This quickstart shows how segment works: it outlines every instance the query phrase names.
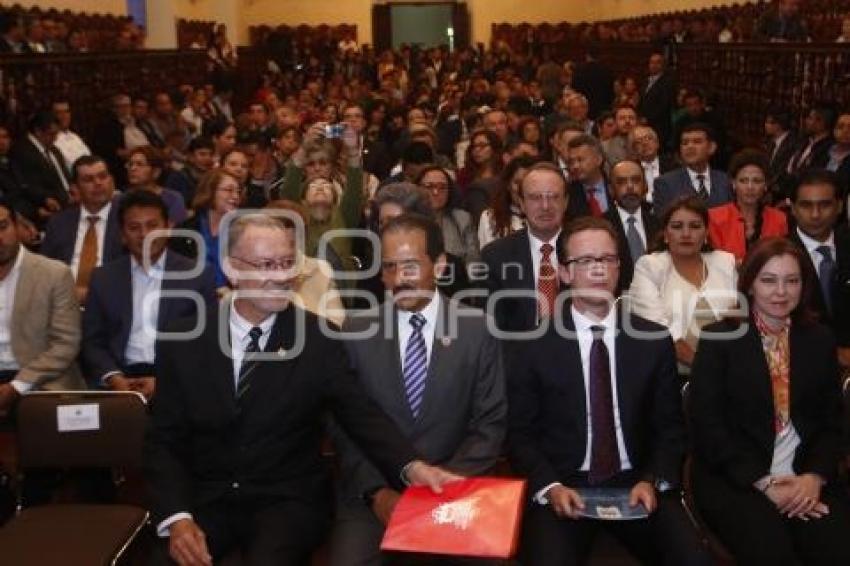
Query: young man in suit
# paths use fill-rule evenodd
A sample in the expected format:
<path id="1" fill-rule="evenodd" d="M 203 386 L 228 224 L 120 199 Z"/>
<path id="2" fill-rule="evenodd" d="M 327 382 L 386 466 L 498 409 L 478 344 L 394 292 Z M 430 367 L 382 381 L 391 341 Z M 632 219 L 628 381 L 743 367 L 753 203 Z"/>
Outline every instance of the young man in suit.
<path id="1" fill-rule="evenodd" d="M 812 292 L 812 307 L 817 311 L 820 320 L 832 328 L 837 338 L 839 360 L 844 367 L 850 367 L 850 233 L 845 226 L 836 226 L 837 220 L 843 210 L 837 178 L 834 173 L 824 170 L 813 170 L 802 177 L 798 185 L 791 193 L 791 211 L 796 224 L 789 234 L 790 239 L 805 250 L 820 284 Z"/>
<path id="2" fill-rule="evenodd" d="M 84 304 L 92 272 L 95 268 L 116 258 L 124 253 L 119 227 L 117 209 L 120 196 L 116 195 L 114 180 L 103 158 L 92 156 L 83 156 L 73 166 L 73 184 L 79 196 L 79 205 L 62 211 L 53 216 L 47 224 L 40 253 L 69 265 L 76 282 L 77 299 Z"/>
<path id="3" fill-rule="evenodd" d="M 620 259 L 620 276 L 618 290 L 621 292 L 629 288 L 633 275 L 635 262 L 648 251 L 660 227 L 651 211 L 651 207 L 646 201 L 647 187 L 642 168 L 638 162 L 633 160 L 622 160 L 611 169 L 611 187 L 614 200 L 614 204 L 604 216 L 613 225 L 618 237 L 618 251 Z"/>
<path id="4" fill-rule="evenodd" d="M 508 449 L 513 469 L 528 477 L 529 504 L 525 515 L 521 559 L 528 566 L 584 564 L 594 536 L 601 528 L 611 532 L 644 564 L 707 565 L 711 563 L 679 502 L 677 489 L 685 448 L 685 433 L 673 342 L 664 328 L 616 307 L 615 292 L 619 276 L 616 233 L 605 219 L 585 217 L 568 224 L 559 241 L 559 275 L 572 294 L 558 314 L 561 325 L 551 325 L 542 338 L 516 345 L 509 366 L 509 418 Z M 581 518 L 587 507 L 579 490 L 589 488 L 625 488 L 628 492 L 628 506 L 643 506 L 648 518 L 628 521 L 603 521 Z"/>
<path id="5" fill-rule="evenodd" d="M 0 417 L 6 416 L 19 396 L 27 391 L 40 389 L 71 390 L 85 388 L 75 361 L 80 345 L 80 309 L 74 295 L 74 285 L 69 269 L 59 262 L 27 251 L 20 243 L 17 228 L 16 212 L 4 197 L 0 197 L 0 294 L 3 298 L 3 307 L 0 311 Z"/>
<path id="6" fill-rule="evenodd" d="M 557 276 L 556 242 L 563 224 L 569 200 L 564 179 L 557 167 L 548 163 L 538 163 L 531 167 L 523 179 L 520 192 L 522 210 L 526 217 L 527 228 L 491 242 L 481 251 L 482 260 L 486 266 L 486 285 L 489 295 L 487 311 L 494 314 L 497 326 L 501 331 L 522 333 L 536 329 L 543 320 L 551 316 L 559 286 Z M 493 296 L 501 291 L 505 296 Z"/>
<path id="7" fill-rule="evenodd" d="M 837 113 L 834 107 L 824 104 L 817 104 L 812 107 L 806 115 L 804 122 L 804 129 L 805 137 L 800 139 L 793 155 L 787 165 L 786 172 L 791 178 L 787 187 L 787 193 L 790 193 L 794 178 L 798 177 L 817 163 L 824 163 L 829 160 L 828 153 L 834 141 L 833 132 L 837 117 Z"/>
<path id="8" fill-rule="evenodd" d="M 651 53 L 648 63 L 648 76 L 642 87 L 638 110 L 639 115 L 645 117 L 648 123 L 659 136 L 663 148 L 668 148 L 671 127 L 671 115 L 674 107 L 676 94 L 674 77 L 665 67 L 665 58 L 661 52 Z"/>
<path id="9" fill-rule="evenodd" d="M 783 192 L 783 187 L 787 187 L 788 183 L 786 179 L 788 165 L 797 148 L 797 138 L 792 129 L 792 116 L 788 111 L 781 109 L 772 109 L 765 115 L 764 130 L 766 138 L 765 149 L 769 159 L 768 176 L 768 190 L 772 196 L 774 205 L 782 205 L 788 195 Z"/>
<path id="10" fill-rule="evenodd" d="M 581 135 L 570 141 L 568 145 L 568 150 L 570 173 L 570 183 L 569 188 L 570 198 L 567 213 L 568 218 L 572 219 L 588 215 L 600 217 L 608 211 L 611 205 L 610 197 L 604 171 L 605 155 L 602 145 L 595 137 L 587 135 Z"/>
<path id="11" fill-rule="evenodd" d="M 653 203 L 653 191 L 655 179 L 677 167 L 676 161 L 665 153 L 660 152 L 661 146 L 658 134 L 649 126 L 637 125 L 629 135 L 629 146 L 633 157 L 638 160 L 643 168 L 646 185 L 648 189 L 645 199 L 648 203 Z"/>
<path id="12" fill-rule="evenodd" d="M 197 275 L 185 278 L 184 274 L 194 272 L 195 262 L 166 249 L 167 237 L 152 237 L 154 230 L 166 231 L 170 227 L 167 208 L 159 196 L 143 191 L 129 193 L 122 199 L 116 211 L 122 239 L 130 254 L 108 263 L 94 271 L 83 319 L 83 337 L 82 358 L 90 384 L 94 387 L 105 387 L 112 390 L 136 390 L 151 398 L 155 387 L 155 357 L 154 346 L 157 332 L 163 330 L 170 321 L 195 315 L 198 308 L 215 300 L 215 289 L 211 269 L 204 265 Z M 147 237 L 153 238 L 146 256 L 144 246 Z"/>
<path id="13" fill-rule="evenodd" d="M 730 202 L 732 198 L 731 182 L 725 172 L 710 168 L 710 161 L 717 148 L 713 130 L 708 125 L 696 123 L 682 129 L 679 144 L 679 152 L 683 167 L 669 172 L 656 179 L 653 197 L 654 212 L 659 218 L 663 215 L 669 205 L 679 198 L 696 194 L 704 200 L 709 208 Z"/>
<path id="14" fill-rule="evenodd" d="M 159 563 L 212 565 L 234 551 L 240 551 L 248 564 L 304 564 L 323 539 L 330 520 L 331 497 L 320 449 L 327 409 L 397 490 L 405 483 L 430 486 L 435 490 L 459 477 L 422 461 L 392 421 L 369 400 L 350 367 L 342 341 L 321 327 L 317 317 L 291 303 L 291 291 L 297 265 L 295 222 L 262 214 L 244 214 L 229 224 L 225 250 L 228 277 L 236 290 L 229 300 L 170 326 L 168 331 L 185 334 L 184 338 L 157 341 L 157 391 L 146 447 L 147 478 L 152 496 L 153 525 L 169 543 L 157 547 Z"/>
<path id="15" fill-rule="evenodd" d="M 391 220 L 382 231 L 382 278 L 393 297 L 379 308 L 350 318 L 343 330 L 351 363 L 369 397 L 388 414 L 424 458 L 463 476 L 482 474 L 493 467 L 500 454 L 505 431 L 507 410 L 501 352 L 498 341 L 489 334 L 485 314 L 445 298 L 436 290 L 437 275 L 446 265 L 441 230 L 433 220 L 415 215 L 404 215 Z M 342 566 L 353 564 L 381 565 L 380 541 L 400 494 L 341 431 L 333 436 L 341 464 L 341 496 L 333 538 L 331 564 Z M 367 330 L 373 331 L 367 338 L 360 337 Z M 449 406 L 444 399 L 453 399 Z"/>

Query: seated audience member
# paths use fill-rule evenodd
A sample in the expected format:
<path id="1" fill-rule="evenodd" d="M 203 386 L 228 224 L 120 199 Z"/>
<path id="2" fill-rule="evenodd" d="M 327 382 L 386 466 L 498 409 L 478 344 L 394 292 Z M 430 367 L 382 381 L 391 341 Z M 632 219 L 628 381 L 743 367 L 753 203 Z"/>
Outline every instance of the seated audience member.
<path id="1" fill-rule="evenodd" d="M 191 340 L 157 342 L 157 390 L 145 452 L 146 474 L 152 501 L 152 522 L 163 542 L 155 548 L 155 564 L 212 564 L 239 550 L 250 564 L 304 564 L 324 539 L 332 517 L 328 472 L 320 453 L 324 416 L 329 412 L 396 490 L 406 484 L 430 486 L 434 490 L 459 476 L 425 463 L 395 425 L 365 394 L 349 363 L 342 341 L 322 331 L 318 318 L 291 303 L 289 291 L 296 254 L 295 226 L 264 214 L 246 214 L 234 221 L 229 227 L 227 256 L 232 286 L 242 293 L 219 305 L 209 306 L 203 314 L 206 322 L 200 335 Z M 196 317 L 171 324 L 168 331 L 183 332 L 196 328 Z M 221 333 L 229 335 L 232 348 L 222 350 Z M 198 376 L 206 376 L 210 386 L 198 386 Z"/>
<path id="2" fill-rule="evenodd" d="M 4 306 L 0 314 L 0 416 L 7 416 L 19 396 L 31 390 L 72 390 L 85 388 L 75 361 L 80 347 L 80 309 L 74 294 L 74 282 L 70 270 L 63 263 L 27 251 L 18 240 L 16 213 L 5 198 L 0 197 L 0 289 L 4 298 Z"/>
<path id="3" fill-rule="evenodd" d="M 495 465 L 502 449 L 506 425 L 507 409 L 501 351 L 498 341 L 488 333 L 484 312 L 463 307 L 441 295 L 436 285 L 440 269 L 447 267 L 439 225 L 427 217 L 403 214 L 386 224 L 381 233 L 382 279 L 392 298 L 378 309 L 350 318 L 342 333 L 355 336 L 367 329 L 379 330 L 366 339 L 351 338 L 345 341 L 351 362 L 366 393 L 391 418 L 423 457 L 450 471 L 464 476 L 484 474 Z M 380 541 L 400 494 L 385 477 L 340 430 L 332 434 L 340 461 L 340 497 L 331 548 L 331 565 L 381 564 Z M 404 268 L 416 261 L 418 271 Z M 451 404 L 441 403 L 441 399 L 453 399 Z M 394 393 L 402 387 L 404 396 Z"/>
<path id="4" fill-rule="evenodd" d="M 675 160 L 663 153 L 659 153 L 661 146 L 657 133 L 649 126 L 638 125 L 629 133 L 629 144 L 631 155 L 641 163 L 648 191 L 645 200 L 649 203 L 653 203 L 653 194 L 655 179 L 677 167 Z"/>
<path id="5" fill-rule="evenodd" d="M 219 167 L 233 176 L 240 182 L 240 185 L 244 187 L 249 180 L 251 167 L 249 155 L 245 149 L 237 146 L 231 149 L 221 156 L 219 163 Z"/>
<path id="6" fill-rule="evenodd" d="M 569 143 L 577 137 L 585 133 L 579 124 L 569 121 L 559 123 L 550 136 L 550 144 L 552 151 L 552 160 L 559 170 L 566 181 L 570 182 L 569 159 Z"/>
<path id="7" fill-rule="evenodd" d="M 249 208 L 262 208 L 271 200 L 275 200 L 278 196 L 279 188 L 283 183 L 284 171 L 275 159 L 273 153 L 273 140 L 269 135 L 255 132 L 248 135 L 239 146 L 248 153 L 250 162 L 249 177 L 245 189 L 245 198 L 244 207 Z"/>
<path id="8" fill-rule="evenodd" d="M 175 225 L 184 221 L 187 215 L 186 208 L 181 194 L 171 189 L 166 188 L 160 185 L 159 181 L 166 167 L 165 159 L 161 152 L 152 146 L 141 146 L 129 151 L 126 165 L 129 191 L 140 190 L 145 190 L 159 196 L 165 203 L 169 211 L 169 221 Z"/>
<path id="9" fill-rule="evenodd" d="M 424 167 L 434 163 L 435 155 L 432 148 L 427 144 L 423 142 L 410 142 L 404 149 L 401 155 L 401 170 L 395 174 L 382 181 L 381 187 L 391 184 L 406 182 L 409 183 L 414 183 L 419 174 Z"/>
<path id="10" fill-rule="evenodd" d="M 30 225 L 35 216 L 35 208 L 26 195 L 24 175 L 18 166 L 10 157 L 10 152 L 12 145 L 11 127 L 0 122 L 0 197 L 4 197 L 16 210 L 20 218 L 25 218 Z"/>
<path id="11" fill-rule="evenodd" d="M 171 95 L 166 92 L 156 92 L 153 99 L 153 110 L 148 119 L 152 125 L 158 138 L 166 141 L 173 137 L 183 140 L 183 146 L 188 140 L 188 134 L 186 129 L 175 110 Z"/>
<path id="12" fill-rule="evenodd" d="M 189 143 L 186 156 L 187 160 L 186 164 L 182 169 L 170 173 L 166 178 L 164 186 L 181 194 L 186 208 L 191 207 L 200 180 L 214 165 L 214 145 L 210 139 L 204 136 L 195 138 Z"/>
<path id="13" fill-rule="evenodd" d="M 767 140 L 765 146 L 769 158 L 768 175 L 768 193 L 774 206 L 785 206 L 785 201 L 788 195 L 782 189 L 788 185 L 787 174 L 787 169 L 790 161 L 797 149 L 798 143 L 796 134 L 792 129 L 793 118 L 790 112 L 782 109 L 771 109 L 765 116 L 764 130 Z"/>
<path id="14" fill-rule="evenodd" d="M 215 300 L 212 271 L 207 267 L 192 278 L 174 277 L 193 270 L 196 262 L 166 249 L 167 235 L 153 236 L 155 230 L 167 231 L 170 225 L 165 205 L 159 197 L 143 190 L 125 195 L 117 206 L 117 215 L 123 241 L 130 254 L 105 264 L 94 272 L 83 317 L 83 333 L 82 358 L 89 383 L 94 387 L 103 387 L 113 390 L 136 390 L 150 399 L 154 392 L 156 372 L 154 346 L 157 332 L 162 332 L 170 321 L 196 314 L 197 306 Z M 144 241 L 151 236 L 149 254 L 145 254 Z M 167 296 L 175 292 L 185 293 L 180 296 Z M 191 292 L 195 297 L 184 295 Z"/>
<path id="15" fill-rule="evenodd" d="M 636 262 L 629 297 L 633 311 L 638 315 L 667 327 L 675 343 L 681 374 L 688 374 L 702 326 L 721 318 L 737 304 L 736 289 L 737 274 L 734 255 L 724 251 L 711 251 L 707 239 L 709 213 L 702 199 L 694 196 L 680 199 L 674 202 L 661 218 L 662 241 L 657 245 L 654 252 L 644 255 Z"/>
<path id="16" fill-rule="evenodd" d="M 241 203 L 244 192 L 242 186 L 235 177 L 219 167 L 210 171 L 202 177 L 192 205 L 195 214 L 178 227 L 183 230 L 189 230 L 197 234 L 204 244 L 205 255 L 202 259 L 212 271 L 215 287 L 220 296 L 228 291 L 228 282 L 221 262 L 220 239 L 220 230 L 224 216 L 238 209 Z M 170 247 L 180 255 L 192 259 L 198 259 L 201 253 L 198 239 L 177 234 L 170 242 Z"/>
<path id="17" fill-rule="evenodd" d="M 356 132 L 358 139 L 358 146 L 361 151 L 364 170 L 373 175 L 378 179 L 383 179 L 388 176 L 392 165 L 392 157 L 385 143 L 376 137 L 368 135 L 366 129 L 367 125 L 363 107 L 355 103 L 347 104 L 342 113 L 342 120 L 350 126 Z M 292 155 L 292 150 L 286 155 Z"/>
<path id="18" fill-rule="evenodd" d="M 584 564 L 595 534 L 603 529 L 615 535 L 644 565 L 707 565 L 712 563 L 679 500 L 680 473 L 686 448 L 685 431 L 673 343 L 664 328 L 618 307 L 615 294 L 619 278 L 616 234 L 605 219 L 584 216 L 568 224 L 558 242 L 559 279 L 571 289 L 570 300 L 562 303 L 556 316 L 573 338 L 569 339 L 551 323 L 541 338 L 516 344 L 509 357 L 508 386 L 509 413 L 508 454 L 514 470 L 527 478 L 529 499 L 524 516 L 520 560 L 528 566 Z M 645 509 L 649 518 L 629 521 L 604 521 L 582 518 L 582 511 L 590 511 L 579 490 L 615 487 L 628 490 L 628 505 Z M 636 337 L 627 328 L 655 336 L 651 339 Z"/>
<path id="19" fill-rule="evenodd" d="M 453 180 L 447 171 L 437 165 L 427 167 L 422 171 L 417 179 L 417 184 L 425 190 L 429 195 L 436 222 L 441 228 L 444 246 L 446 254 L 460 259 L 460 263 L 465 266 L 477 262 L 480 258 L 476 232 L 470 214 L 460 208 L 460 196 Z"/>
<path id="20" fill-rule="evenodd" d="M 756 566 L 782 564 L 850 564 L 850 548 L 845 541 L 850 528 L 850 509 L 845 482 L 838 477 L 842 440 L 842 404 L 834 337 L 829 328 L 817 322 L 807 303 L 807 295 L 817 284 L 804 251 L 782 238 L 769 238 L 756 243 L 742 266 L 739 289 L 749 300 L 749 313 L 739 320 L 728 320 L 706 327 L 717 338 L 701 340 L 691 375 L 689 411 L 693 446 L 693 492 L 702 517 L 733 555 L 737 563 Z"/>
<path id="21" fill-rule="evenodd" d="M 39 111 L 29 119 L 27 133 L 21 138 L 13 143 L 10 153 L 10 159 L 22 174 L 24 183 L 22 197 L 27 200 L 29 207 L 35 211 L 38 222 L 42 226 L 53 215 L 69 205 L 71 198 L 71 180 L 62 155 L 54 144 L 59 131 L 59 123 L 55 115 L 48 111 Z"/>
<path id="22" fill-rule="evenodd" d="M 732 190 L 730 182 L 726 174 L 710 167 L 710 161 L 717 148 L 712 130 L 704 124 L 693 124 L 683 128 L 679 141 L 679 153 L 683 166 L 658 177 L 655 181 L 653 203 L 656 215 L 662 216 L 671 204 L 680 197 L 695 195 L 703 200 L 709 208 L 724 204 L 732 200 Z"/>
<path id="23" fill-rule="evenodd" d="M 482 261 L 487 265 L 487 278 L 485 283 L 490 295 L 503 290 L 510 293 L 498 299 L 488 310 L 492 307 L 498 329 L 509 332 L 523 332 L 536 329 L 541 322 L 552 315 L 559 286 L 557 272 L 556 242 L 564 222 L 569 199 L 565 182 L 556 166 L 548 163 L 538 163 L 529 168 L 520 185 L 521 207 L 526 218 L 527 228 L 493 241 L 481 251 Z"/>
<path id="24" fill-rule="evenodd" d="M 813 289 L 811 307 L 818 313 L 820 321 L 830 326 L 835 334 L 839 348 L 839 360 L 844 367 L 850 367 L 850 278 L 850 233 L 845 225 L 835 226 L 842 207 L 835 175 L 827 171 L 814 170 L 802 177 L 798 185 L 791 194 L 791 210 L 796 227 L 790 231 L 789 238 L 806 252 L 819 284 Z"/>
<path id="25" fill-rule="evenodd" d="M 837 116 L 834 108 L 828 104 L 815 104 L 810 108 L 805 117 L 803 130 L 804 136 L 798 139 L 798 144 L 793 155 L 788 163 L 786 171 L 789 177 L 784 193 L 789 195 L 794 183 L 798 178 L 817 163 L 826 163 L 829 159 L 829 150 L 833 143 L 832 136 Z"/>
<path id="26" fill-rule="evenodd" d="M 497 135 L 490 130 L 480 129 L 470 133 L 470 142 L 467 148 L 463 167 L 458 173 L 458 187 L 462 194 L 466 195 L 469 188 L 473 183 L 486 184 L 498 178 L 502 167 L 502 154 L 503 144 Z"/>
<path id="27" fill-rule="evenodd" d="M 540 121 L 535 116 L 525 116 L 518 121 L 517 128 L 517 133 L 519 142 L 527 144 L 535 148 L 541 153 L 543 149 L 543 139 Z"/>
<path id="28" fill-rule="evenodd" d="M 637 114 L 633 106 L 624 105 L 617 108 L 614 113 L 617 130 L 615 136 L 601 143 L 604 152 L 606 163 L 606 169 L 610 169 L 613 165 L 627 158 L 631 155 L 631 150 L 629 146 L 629 135 L 633 129 L 637 126 L 638 120 Z"/>
<path id="29" fill-rule="evenodd" d="M 570 200 L 567 210 L 567 218 L 572 219 L 589 215 L 599 217 L 605 214 L 611 207 L 610 193 L 604 171 L 605 157 L 602 146 L 597 139 L 587 135 L 582 135 L 570 141 L 568 150 L 570 173 L 570 184 L 569 188 Z"/>
<path id="30" fill-rule="evenodd" d="M 179 116 L 183 124 L 188 131 L 189 137 L 192 138 L 202 135 L 205 122 L 210 118 L 207 115 L 205 107 L 206 103 L 206 95 L 204 89 L 198 87 L 189 95 L 186 106 L 180 111 Z"/>
<path id="31" fill-rule="evenodd" d="M 302 142 L 302 136 L 299 128 L 295 126 L 290 126 L 278 131 L 275 140 L 276 148 L 275 157 L 280 168 L 284 170 L 291 165 L 291 158 L 300 146 Z"/>
<path id="32" fill-rule="evenodd" d="M 640 164 L 633 160 L 623 160 L 612 167 L 610 178 L 614 204 L 604 216 L 613 226 L 618 238 L 618 246 L 620 278 L 618 292 L 625 292 L 631 284 L 635 264 L 654 243 L 659 229 L 658 223 L 651 210 L 651 206 L 646 202 L 647 186 Z"/>
<path id="33" fill-rule="evenodd" d="M 617 135 L 617 125 L 614 113 L 610 111 L 604 111 L 597 116 L 592 131 L 589 135 L 596 137 L 601 142 L 607 142 Z"/>
<path id="34" fill-rule="evenodd" d="M 51 108 L 57 119 L 59 130 L 55 140 L 54 145 L 63 156 L 65 166 L 67 171 L 71 171 L 75 162 L 81 157 L 92 154 L 89 147 L 77 133 L 71 130 L 72 120 L 72 114 L 70 104 L 67 100 L 60 100 L 53 101 Z"/>
<path id="35" fill-rule="evenodd" d="M 749 248 L 756 242 L 762 238 L 773 236 L 785 236 L 788 231 L 785 213 L 765 204 L 767 185 L 766 173 L 768 169 L 766 156 L 762 152 L 745 150 L 732 157 L 729 172 L 735 198 L 733 202 L 709 209 L 709 242 L 714 249 L 723 250 L 733 254 L 738 264 L 742 262 Z"/>
<path id="36" fill-rule="evenodd" d="M 806 23 L 800 14 L 801 0 L 775 0 L 774 5 L 769 7 L 761 13 L 755 25 L 753 40 L 767 42 L 801 42 L 810 40 Z"/>
<path id="37" fill-rule="evenodd" d="M 836 174 L 839 192 L 844 202 L 850 194 L 850 110 L 839 112 L 833 130 L 833 142 L 825 154 L 812 163 L 813 167 L 826 169 Z"/>
<path id="38" fill-rule="evenodd" d="M 113 179 L 104 160 L 96 156 L 83 156 L 76 161 L 73 168 L 73 184 L 79 197 L 79 204 L 54 215 L 47 224 L 40 251 L 44 255 L 69 265 L 76 282 L 77 299 L 83 304 L 92 272 L 95 268 L 116 258 L 124 253 L 119 228 L 117 205 L 121 197 L 116 193 Z"/>
<path id="39" fill-rule="evenodd" d="M 230 121 L 220 116 L 208 122 L 205 126 L 204 136 L 209 138 L 212 142 L 213 146 L 214 162 L 221 166 L 224 156 L 236 147 L 237 141 L 237 131 L 236 126 Z"/>
<path id="40" fill-rule="evenodd" d="M 520 190 L 522 179 L 530 167 L 540 160 L 530 157 L 517 157 L 510 161 L 502 172 L 499 189 L 493 196 L 490 207 L 483 212 L 479 221 L 478 234 L 479 245 L 481 249 L 494 240 L 511 234 L 526 227 L 524 213 L 522 212 Z"/>
<path id="41" fill-rule="evenodd" d="M 143 97 L 135 97 L 132 101 L 132 105 L 133 121 L 135 126 L 144 136 L 138 143 L 128 144 L 128 147 L 132 148 L 141 145 L 151 145 L 161 150 L 165 151 L 166 147 L 166 140 L 160 137 L 158 132 L 150 118 L 150 106 L 148 100 Z"/>

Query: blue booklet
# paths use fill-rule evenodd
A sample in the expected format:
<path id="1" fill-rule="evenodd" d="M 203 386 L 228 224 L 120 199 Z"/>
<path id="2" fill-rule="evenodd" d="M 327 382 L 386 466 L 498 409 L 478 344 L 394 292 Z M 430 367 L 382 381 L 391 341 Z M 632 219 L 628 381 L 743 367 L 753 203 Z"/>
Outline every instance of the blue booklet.
<path id="1" fill-rule="evenodd" d="M 630 488 L 584 488 L 576 490 L 583 499 L 586 508 L 580 513 L 582 517 L 600 520 L 618 521 L 644 519 L 650 515 L 641 503 L 633 507 L 629 505 Z"/>

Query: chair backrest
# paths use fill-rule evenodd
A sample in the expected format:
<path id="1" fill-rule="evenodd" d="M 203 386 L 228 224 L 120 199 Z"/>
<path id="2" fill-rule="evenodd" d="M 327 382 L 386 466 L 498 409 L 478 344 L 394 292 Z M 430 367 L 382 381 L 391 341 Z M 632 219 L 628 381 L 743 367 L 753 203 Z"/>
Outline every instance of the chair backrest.
<path id="1" fill-rule="evenodd" d="M 30 392 L 22 396 L 17 407 L 17 426 L 19 466 L 23 469 L 37 467 L 81 468 L 92 467 L 122 467 L 135 468 L 141 466 L 143 445 L 147 416 L 145 397 L 135 392 L 77 391 Z"/>

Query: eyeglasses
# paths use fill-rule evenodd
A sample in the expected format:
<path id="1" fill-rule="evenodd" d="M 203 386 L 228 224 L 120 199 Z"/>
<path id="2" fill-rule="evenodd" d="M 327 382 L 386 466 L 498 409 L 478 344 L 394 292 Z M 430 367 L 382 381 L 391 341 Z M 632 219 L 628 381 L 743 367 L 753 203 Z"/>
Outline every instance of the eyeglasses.
<path id="1" fill-rule="evenodd" d="M 565 265 L 575 264 L 577 268 L 585 270 L 589 269 L 598 264 L 607 267 L 613 267 L 619 264 L 620 261 L 619 256 L 611 254 L 607 254 L 605 255 L 596 257 L 594 256 L 582 256 L 568 260 Z"/>
<path id="2" fill-rule="evenodd" d="M 445 192 L 449 190 L 449 186 L 448 183 L 432 182 L 424 183 L 420 186 L 426 190 L 430 192 L 435 193 Z"/>
<path id="3" fill-rule="evenodd" d="M 291 269 L 296 265 L 296 258 L 286 258 L 275 260 L 269 259 L 265 259 L 254 261 L 232 255 L 231 258 L 242 262 L 252 267 L 257 271 L 267 272 L 276 271 L 283 271 Z"/>

